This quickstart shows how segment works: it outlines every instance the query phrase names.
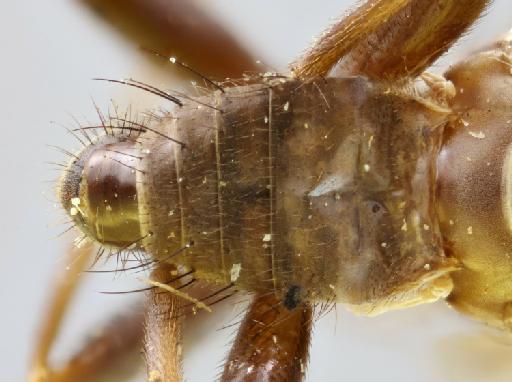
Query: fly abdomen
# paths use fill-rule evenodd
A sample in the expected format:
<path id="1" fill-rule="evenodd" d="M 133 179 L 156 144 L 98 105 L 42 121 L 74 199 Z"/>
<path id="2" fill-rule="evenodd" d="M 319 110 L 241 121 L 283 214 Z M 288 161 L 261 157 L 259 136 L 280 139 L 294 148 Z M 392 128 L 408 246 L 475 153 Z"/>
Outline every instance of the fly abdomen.
<path id="1" fill-rule="evenodd" d="M 445 275 L 451 268 L 443 253 L 433 203 L 436 157 L 446 113 L 405 95 L 387 92 L 363 78 L 346 78 L 307 83 L 291 80 L 226 89 L 225 93 L 217 93 L 197 104 L 179 109 L 175 115 L 163 117 L 156 128 L 184 144 L 154 137 L 138 140 L 151 154 L 145 158 L 139 193 L 143 229 L 153 234 L 145 239 L 144 246 L 154 256 L 195 268 L 198 277 L 225 283 L 234 282 L 241 288 L 253 291 L 271 290 L 286 299 L 293 287 L 294 302 L 297 298 L 343 301 L 372 310 L 378 305 L 411 304 L 422 299 L 435 299 L 448 292 L 450 286 Z M 396 301 L 380 301 L 391 294 Z"/>
<path id="2" fill-rule="evenodd" d="M 445 109 L 418 95 L 398 90 L 391 91 L 362 77 L 351 77 L 306 83 L 295 80 L 270 79 L 262 84 L 230 88 L 196 100 L 191 100 L 172 115 L 166 114 L 145 125 L 137 125 L 138 137 L 120 135 L 108 148 L 104 163 L 99 163 L 105 142 L 83 152 L 77 162 L 63 181 L 63 203 L 68 210 L 74 195 L 80 195 L 80 205 L 92 206 L 91 210 L 73 217 L 84 231 L 101 242 L 123 248 L 124 243 L 135 243 L 157 260 L 187 266 L 195 271 L 195 277 L 224 284 L 233 283 L 244 290 L 275 293 L 291 308 L 303 300 L 332 300 L 349 303 L 366 313 L 438 299 L 449 292 L 451 285 L 447 275 L 453 264 L 444 256 L 434 207 L 436 163 L 443 127 L 449 116 Z M 106 203 L 116 209 L 97 213 Z M 92 196 L 83 190 L 97 190 Z M 124 190 L 117 197 L 114 189 Z M 95 219 L 82 219 L 86 215 Z"/>

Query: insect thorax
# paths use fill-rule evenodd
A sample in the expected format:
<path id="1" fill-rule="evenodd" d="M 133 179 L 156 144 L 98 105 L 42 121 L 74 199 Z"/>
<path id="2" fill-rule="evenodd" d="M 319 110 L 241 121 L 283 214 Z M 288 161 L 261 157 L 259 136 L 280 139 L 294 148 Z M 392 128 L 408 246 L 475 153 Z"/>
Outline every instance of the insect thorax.
<path id="1" fill-rule="evenodd" d="M 413 98 L 386 91 L 362 78 L 356 77 L 303 83 L 293 80 L 274 80 L 264 84 L 231 88 L 200 100 L 212 107 L 196 104 L 181 108 L 173 115 L 164 116 L 154 127 L 163 134 L 173 137 L 185 145 L 180 145 L 165 138 L 141 137 L 138 142 L 146 152 L 137 181 L 143 247 L 155 257 L 194 268 L 198 277 L 222 283 L 232 282 L 249 291 L 274 290 L 283 297 L 293 288 L 301 298 L 313 300 L 334 300 L 356 305 L 367 313 L 397 305 L 402 306 L 439 298 L 447 293 L 451 285 L 445 275 L 451 268 L 443 253 L 434 209 L 435 161 L 446 115 Z"/>

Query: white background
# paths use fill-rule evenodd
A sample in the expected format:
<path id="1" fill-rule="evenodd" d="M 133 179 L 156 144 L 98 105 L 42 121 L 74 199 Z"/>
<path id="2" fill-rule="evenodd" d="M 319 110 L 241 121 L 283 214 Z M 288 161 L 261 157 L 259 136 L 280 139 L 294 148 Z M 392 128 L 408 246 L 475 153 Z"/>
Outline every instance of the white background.
<path id="1" fill-rule="evenodd" d="M 142 108 L 141 94 L 91 81 L 96 76 L 115 78 L 130 76 L 168 89 L 173 86 L 172 75 L 161 70 L 155 73 L 143 54 L 73 1 L 58 0 L 48 1 L 25 0 L 21 1 L 2 1 L 0 8 L 1 69 L 0 144 L 0 236 L 2 243 L 0 254 L 0 303 L 0 380 L 10 382 L 23 381 L 32 338 L 43 307 L 54 269 L 65 266 L 63 259 L 64 240 L 52 238 L 65 228 L 57 223 L 64 219 L 54 206 L 53 185 L 44 182 L 59 175 L 43 162 L 63 159 L 44 145 L 51 144 L 74 150 L 77 146 L 63 129 L 49 124 L 52 120 L 71 125 L 69 114 L 94 120 L 91 96 L 100 105 L 106 107 L 111 96 L 122 106 L 130 102 Z M 352 316 L 341 309 L 316 323 L 313 339 L 308 381 L 503 381 L 512 379 L 512 343 L 452 311 L 441 302 L 370 319 Z M 346 8 L 351 1 L 308 1 L 216 0 L 207 6 L 265 61 L 282 70 L 307 47 L 313 37 Z M 212 381 L 218 373 L 233 330 L 216 331 L 233 317 L 232 308 L 227 303 L 222 312 L 198 323 L 185 333 L 185 369 L 189 381 Z M 113 280 L 108 276 L 92 276 L 84 286 L 58 346 L 57 357 L 63 356 L 76 347 L 101 316 L 126 305 L 126 297 L 99 295 L 98 290 L 121 290 L 133 280 Z M 512 27 L 512 6 L 508 0 L 499 0 L 472 33 L 450 54 L 444 57 L 437 71 L 473 49 Z"/>

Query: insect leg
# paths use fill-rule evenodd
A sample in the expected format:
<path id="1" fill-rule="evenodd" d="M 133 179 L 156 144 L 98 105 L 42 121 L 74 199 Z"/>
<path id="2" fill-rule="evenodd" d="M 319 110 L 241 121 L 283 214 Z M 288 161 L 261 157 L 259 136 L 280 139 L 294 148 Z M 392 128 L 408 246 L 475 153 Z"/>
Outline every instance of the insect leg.
<path id="1" fill-rule="evenodd" d="M 312 309 L 309 305 L 300 304 L 292 310 L 285 307 L 280 300 L 272 294 L 266 295 L 256 295 L 242 324 L 225 366 L 221 381 L 301 381 L 306 367 L 311 330 Z"/>
<path id="2" fill-rule="evenodd" d="M 426 69 L 458 39 L 478 18 L 489 4 L 491 0 L 372 0 L 367 2 L 336 24 L 321 37 L 304 57 L 294 65 L 294 74 L 300 78 L 306 79 L 327 75 L 336 64 L 340 63 L 340 72 L 345 75 L 350 74 L 361 74 L 378 79 L 393 79 L 418 76 Z"/>
<path id="3" fill-rule="evenodd" d="M 132 307 L 131 313 L 111 321 L 99 331 L 100 335 L 95 337 L 84 346 L 62 367 L 50 371 L 47 378 L 38 381 L 59 382 L 89 382 L 102 381 L 106 379 L 119 381 L 129 379 L 138 369 L 141 364 L 140 359 L 140 351 L 143 335 L 143 313 L 142 306 Z"/>
<path id="4" fill-rule="evenodd" d="M 82 273 L 91 262 L 93 251 L 93 244 L 88 243 L 79 248 L 73 247 L 69 249 L 66 264 L 70 264 L 61 276 L 56 278 L 55 291 L 48 304 L 48 311 L 42 316 L 47 318 L 42 321 L 28 378 L 28 382 L 75 382 L 86 381 L 90 382 L 110 371 L 109 365 L 118 369 L 120 365 L 118 361 L 125 360 L 128 355 L 141 344 L 143 315 L 141 309 L 126 317 L 115 320 L 101 331 L 101 335 L 88 343 L 65 365 L 56 369 L 48 364 L 48 359 L 63 320 L 81 280 Z"/>
<path id="5" fill-rule="evenodd" d="M 168 56 L 175 56 L 181 61 L 209 76 L 222 77 L 239 77 L 246 71 L 260 70 L 251 56 L 229 33 L 197 6 L 195 1 L 185 0 L 81 0 L 95 9 L 138 45 Z"/>
<path id="6" fill-rule="evenodd" d="M 48 308 L 40 327 L 32 360 L 30 375 L 29 380 L 34 381 L 44 380 L 42 377 L 48 373 L 48 366 L 47 364 L 50 351 L 61 326 L 61 324 L 81 278 L 80 275 L 90 261 L 92 253 L 92 244 L 88 243 L 80 248 L 71 247 L 68 251 L 66 261 L 69 266 L 63 273 L 57 276 L 53 296 L 49 299 Z"/>
<path id="7" fill-rule="evenodd" d="M 182 317 L 179 313 L 180 298 L 175 295 L 159 289 L 155 288 L 148 293 L 148 297 L 146 309 L 144 350 L 146 362 L 148 381 L 153 381 L 178 382 L 182 380 L 181 337 L 181 329 Z M 162 264 L 152 273 L 151 279 L 155 281 L 165 283 L 169 278 L 170 272 L 176 269 L 173 266 Z"/>

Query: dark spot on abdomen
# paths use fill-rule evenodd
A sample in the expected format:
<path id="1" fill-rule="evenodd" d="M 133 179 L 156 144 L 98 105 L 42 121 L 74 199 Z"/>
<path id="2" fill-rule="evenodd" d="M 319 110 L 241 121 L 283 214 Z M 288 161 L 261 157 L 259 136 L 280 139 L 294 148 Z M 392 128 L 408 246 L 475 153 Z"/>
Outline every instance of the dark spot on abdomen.
<path id="1" fill-rule="evenodd" d="M 283 303 L 283 304 L 287 309 L 292 310 L 296 308 L 299 304 L 301 301 L 300 295 L 301 293 L 301 287 L 297 285 L 293 285 L 288 288 L 288 289 L 284 298 Z"/>

